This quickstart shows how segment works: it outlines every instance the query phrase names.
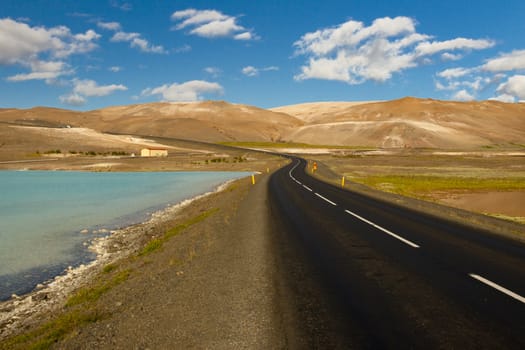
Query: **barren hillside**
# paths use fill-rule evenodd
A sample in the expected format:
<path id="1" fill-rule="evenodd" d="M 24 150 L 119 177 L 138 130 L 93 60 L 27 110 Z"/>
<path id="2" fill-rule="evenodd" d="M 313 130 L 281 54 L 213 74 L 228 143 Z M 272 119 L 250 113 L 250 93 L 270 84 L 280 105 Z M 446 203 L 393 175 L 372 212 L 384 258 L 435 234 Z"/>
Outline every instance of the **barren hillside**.
<path id="1" fill-rule="evenodd" d="M 457 102 L 410 98 L 383 102 L 323 102 L 281 107 L 270 110 L 218 101 L 183 103 L 154 103 L 112 107 L 85 112 L 39 107 L 26 110 L 12 109 L 0 109 L 0 155 L 15 151 L 19 154 L 52 147 L 78 149 L 109 145 L 114 148 L 129 150 L 137 148 L 136 142 L 131 142 L 127 139 L 109 139 L 100 133 L 112 132 L 133 135 L 160 136 L 211 142 L 236 141 L 285 141 L 324 145 L 343 145 L 391 148 L 420 147 L 443 148 L 472 148 L 500 146 L 516 146 L 525 144 L 525 104 L 510 104 L 493 101 L 471 102 Z"/>
<path id="2" fill-rule="evenodd" d="M 493 101 L 471 102 L 462 102 L 442 101 L 427 99 L 404 98 L 397 100 L 355 105 L 335 109 L 331 114 L 323 114 L 321 118 L 314 116 L 310 117 L 311 122 L 295 130 L 286 136 L 287 140 L 298 142 L 339 145 L 370 146 L 389 148 L 412 147 L 455 148 L 470 148 L 497 144 L 504 145 L 515 143 L 521 144 L 525 143 L 525 104 L 511 104 Z"/>

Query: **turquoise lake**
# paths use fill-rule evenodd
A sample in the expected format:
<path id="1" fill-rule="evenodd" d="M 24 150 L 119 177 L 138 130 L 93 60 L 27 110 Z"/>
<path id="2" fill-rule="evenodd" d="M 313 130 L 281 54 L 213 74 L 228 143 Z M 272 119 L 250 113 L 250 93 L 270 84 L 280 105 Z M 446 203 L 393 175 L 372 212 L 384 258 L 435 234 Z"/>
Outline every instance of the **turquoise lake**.
<path id="1" fill-rule="evenodd" d="M 152 212 L 193 197 L 211 191 L 224 182 L 251 175 L 245 172 L 156 172 L 104 173 L 53 171 L 0 171 L 0 301 L 9 298 L 13 293 L 20 294 L 28 292 L 33 289 L 35 285 L 62 273 L 68 266 L 86 262 L 94 258 L 83 243 L 93 237 L 80 232 L 86 229 L 91 231 L 99 229 L 112 230 L 147 220 Z"/>

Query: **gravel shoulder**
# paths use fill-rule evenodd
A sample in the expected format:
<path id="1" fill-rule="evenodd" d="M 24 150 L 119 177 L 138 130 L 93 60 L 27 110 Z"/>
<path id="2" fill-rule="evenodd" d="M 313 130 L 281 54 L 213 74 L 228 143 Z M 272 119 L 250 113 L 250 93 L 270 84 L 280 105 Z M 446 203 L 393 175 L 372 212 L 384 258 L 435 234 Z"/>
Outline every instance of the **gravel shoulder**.
<path id="1" fill-rule="evenodd" d="M 268 175 L 260 175 L 254 187 L 247 179 L 235 183 L 225 191 L 205 198 L 190 205 L 178 217 L 179 222 L 213 209 L 215 213 L 165 242 L 161 249 L 148 255 L 125 261 L 118 268 L 132 271 L 127 281 L 113 288 L 101 297 L 94 307 L 110 317 L 79 329 L 74 334 L 56 345 L 56 349 L 125 349 L 210 348 L 219 349 L 242 348 L 283 348 L 286 341 L 279 328 L 280 323 L 278 311 L 274 307 L 273 272 L 275 268 L 271 258 L 266 201 Z"/>

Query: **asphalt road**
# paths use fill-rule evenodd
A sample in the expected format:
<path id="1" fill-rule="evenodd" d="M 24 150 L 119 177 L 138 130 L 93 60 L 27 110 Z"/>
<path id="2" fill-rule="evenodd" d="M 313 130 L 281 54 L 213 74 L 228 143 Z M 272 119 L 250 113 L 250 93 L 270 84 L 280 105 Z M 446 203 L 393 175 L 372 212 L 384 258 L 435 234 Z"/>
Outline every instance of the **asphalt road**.
<path id="1" fill-rule="evenodd" d="M 280 269 L 277 285 L 283 310 L 283 323 L 288 327 L 288 348 L 400 348 L 525 349 L 525 245 L 516 241 L 412 211 L 321 182 L 306 174 L 304 160 L 294 158 L 290 165 L 276 172 L 269 181 L 269 202 L 275 229 L 274 246 L 275 258 Z"/>

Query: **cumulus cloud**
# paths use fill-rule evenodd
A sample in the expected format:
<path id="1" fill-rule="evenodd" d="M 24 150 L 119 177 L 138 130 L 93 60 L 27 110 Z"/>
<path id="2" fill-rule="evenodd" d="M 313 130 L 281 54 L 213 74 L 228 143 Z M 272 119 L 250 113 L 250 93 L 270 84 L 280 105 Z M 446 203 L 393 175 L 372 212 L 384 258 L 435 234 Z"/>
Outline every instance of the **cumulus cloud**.
<path id="1" fill-rule="evenodd" d="M 16 82 L 31 80 L 45 80 L 49 82 L 59 77 L 59 76 L 72 73 L 72 70 L 70 70 L 65 62 L 59 61 L 42 61 L 36 60 L 27 63 L 26 66 L 30 67 L 31 71 L 30 73 L 22 73 L 11 76 L 7 78 L 7 81 Z"/>
<path id="2" fill-rule="evenodd" d="M 453 95 L 453 99 L 461 101 L 471 101 L 475 99 L 475 97 L 468 92 L 468 91 L 464 89 L 459 91 Z"/>
<path id="3" fill-rule="evenodd" d="M 459 54 L 454 54 L 447 52 L 446 52 L 441 55 L 441 59 L 444 61 L 455 61 L 459 60 L 463 58 L 463 55 Z"/>
<path id="4" fill-rule="evenodd" d="M 498 101 L 508 103 L 514 103 L 516 100 L 514 96 L 506 94 L 502 94 L 488 99 L 491 100 Z"/>
<path id="5" fill-rule="evenodd" d="M 253 66 L 245 66 L 247 67 L 243 67 L 241 71 L 244 75 L 251 77 L 257 76 L 262 71 L 275 71 L 279 70 L 279 67 L 274 66 L 270 66 L 261 68 L 257 68 Z"/>
<path id="6" fill-rule="evenodd" d="M 453 68 L 447 69 L 438 73 L 437 76 L 448 79 L 455 78 L 463 77 L 464 76 L 471 73 L 474 69 L 459 67 L 455 68 Z"/>
<path id="7" fill-rule="evenodd" d="M 97 26 L 103 29 L 115 31 L 117 31 L 121 30 L 121 26 L 120 23 L 116 22 L 105 22 L 99 21 L 98 23 L 97 21 Z"/>
<path id="8" fill-rule="evenodd" d="M 79 79 L 73 79 L 72 81 L 73 87 L 72 92 L 68 94 L 60 96 L 59 99 L 62 103 L 69 105 L 75 106 L 79 106 L 84 105 L 87 101 L 86 97 L 97 97 L 106 96 L 111 94 L 117 91 L 126 91 L 127 87 L 121 84 L 98 85 L 98 83 L 92 80 L 86 79 L 83 80 Z"/>
<path id="9" fill-rule="evenodd" d="M 525 69 L 525 50 L 516 50 L 509 53 L 505 53 L 496 58 L 490 59 L 482 66 L 482 69 L 492 72 L 510 71 L 517 70 L 521 70 Z"/>
<path id="10" fill-rule="evenodd" d="M 74 106 L 81 106 L 85 104 L 87 100 L 83 97 L 77 94 L 71 93 L 72 94 L 64 95 L 60 96 L 59 99 L 62 103 L 67 105 Z"/>
<path id="11" fill-rule="evenodd" d="M 62 59 L 74 54 L 81 54 L 94 50 L 98 45 L 94 42 L 101 36 L 93 30 L 89 30 L 84 33 L 76 34 L 71 33 L 70 29 L 64 26 L 48 28 L 42 27 L 32 27 L 25 23 L 16 21 L 9 18 L 0 19 L 0 64 L 19 64 L 37 60 L 40 55 L 46 54 L 54 58 Z"/>
<path id="12" fill-rule="evenodd" d="M 72 82 L 74 83 L 73 93 L 76 94 L 89 97 L 94 96 L 105 96 L 113 93 L 117 91 L 123 91 L 128 90 L 126 86 L 119 84 L 101 85 L 103 86 L 98 85 L 95 81 L 86 79 L 87 80 L 83 80 L 76 79 Z"/>
<path id="13" fill-rule="evenodd" d="M 495 44 L 492 40 L 478 39 L 457 38 L 455 39 L 443 41 L 423 42 L 417 45 L 416 50 L 417 55 L 421 56 L 426 55 L 432 55 L 443 51 L 460 50 L 479 50 L 486 49 L 491 47 Z"/>
<path id="14" fill-rule="evenodd" d="M 525 75 L 516 75 L 509 77 L 507 81 L 503 83 L 498 86 L 497 91 L 501 96 L 510 96 L 514 97 L 513 100 L 517 99 L 521 101 L 525 101 Z"/>
<path id="15" fill-rule="evenodd" d="M 122 67 L 118 66 L 112 66 L 107 69 L 110 71 L 116 73 L 121 71 L 122 69 Z"/>
<path id="16" fill-rule="evenodd" d="M 229 37 L 238 40 L 252 40 L 258 38 L 253 32 L 238 24 L 238 17 L 226 15 L 219 11 L 215 10 L 197 10 L 192 8 L 175 12 L 170 16 L 173 21 L 178 22 L 172 29 L 177 30 L 190 29 L 188 33 L 207 38 Z"/>
<path id="17" fill-rule="evenodd" d="M 164 100 L 171 101 L 194 101 L 201 100 L 204 94 L 219 94 L 223 93 L 223 89 L 221 85 L 217 83 L 199 80 L 194 80 L 178 84 L 177 82 L 170 85 L 166 84 L 153 88 L 148 88 L 142 91 L 141 96 L 149 96 L 160 95 Z"/>
<path id="18" fill-rule="evenodd" d="M 105 22 L 99 21 L 97 24 L 99 27 L 104 29 L 113 31 L 116 33 L 111 37 L 110 41 L 115 42 L 129 42 L 131 48 L 136 48 L 143 52 L 150 53 L 164 54 L 168 52 L 160 45 L 154 45 L 150 43 L 139 33 L 131 32 L 127 32 L 123 31 L 120 23 L 116 22 Z"/>
<path id="19" fill-rule="evenodd" d="M 134 48 L 138 48 L 141 52 L 152 53 L 162 54 L 167 53 L 163 46 L 157 45 L 153 45 L 145 39 L 138 33 L 134 33 L 119 31 L 114 34 L 110 41 L 115 42 L 130 42 L 130 47 Z"/>
<path id="20" fill-rule="evenodd" d="M 436 80 L 435 85 L 437 90 L 445 90 L 456 91 L 453 97 L 457 95 L 465 97 L 466 95 L 461 90 L 467 92 L 469 96 L 474 96 L 478 93 L 493 88 L 494 94 L 491 99 L 506 102 L 512 102 L 525 100 L 525 75 L 515 74 L 525 70 L 525 50 L 515 50 L 509 53 L 503 53 L 496 57 L 486 60 L 484 64 L 470 68 L 460 67 L 450 68 L 437 73 L 435 77 L 444 79 L 444 81 Z"/>
<path id="21" fill-rule="evenodd" d="M 494 43 L 488 40 L 482 40 L 459 38 L 443 41 L 430 41 L 431 36 L 416 32 L 416 23 L 412 18 L 400 16 L 393 18 L 388 17 L 375 19 L 370 26 L 365 26 L 363 22 L 351 20 L 334 27 L 327 28 L 304 34 L 300 39 L 293 44 L 296 49 L 295 54 L 308 56 L 308 63 L 301 67 L 301 72 L 295 76 L 295 80 L 316 79 L 336 80 L 358 85 L 368 80 L 383 82 L 391 78 L 393 74 L 423 64 L 429 63 L 428 56 L 444 52 L 446 58 L 459 57 L 457 53 L 453 54 L 451 51 L 464 51 L 491 47 Z"/>

